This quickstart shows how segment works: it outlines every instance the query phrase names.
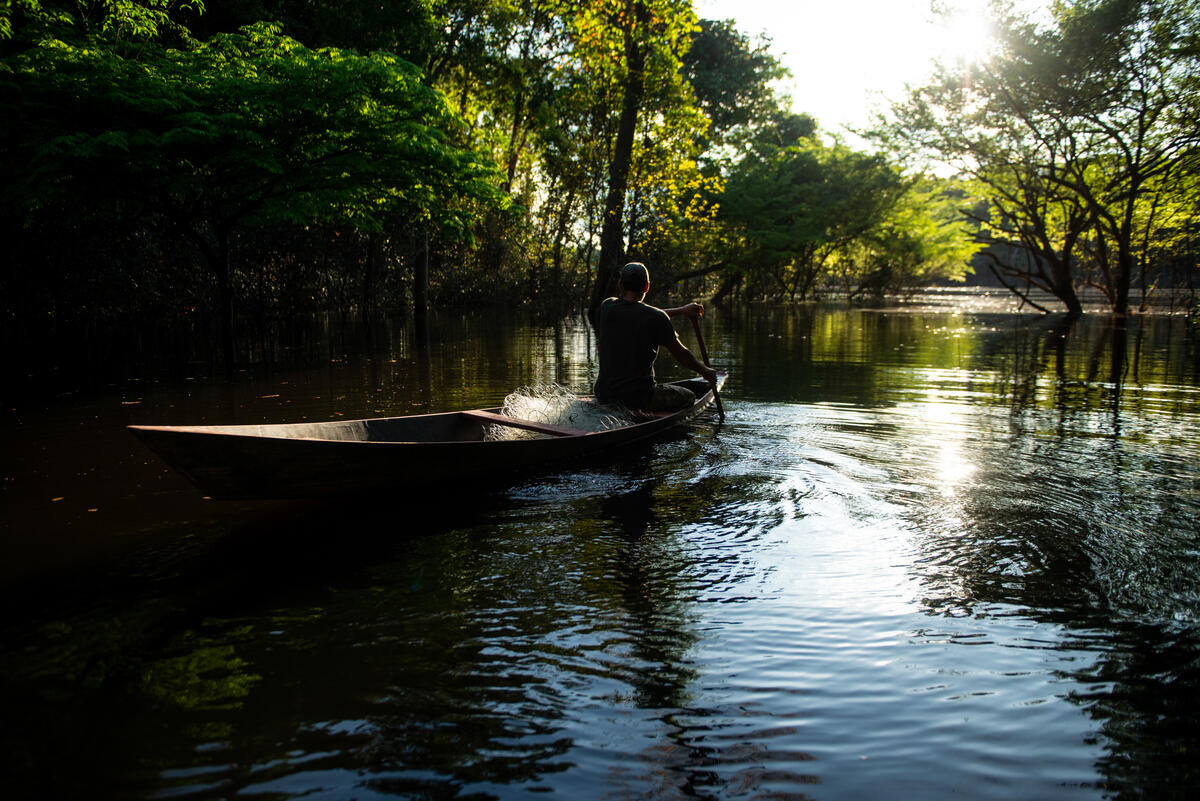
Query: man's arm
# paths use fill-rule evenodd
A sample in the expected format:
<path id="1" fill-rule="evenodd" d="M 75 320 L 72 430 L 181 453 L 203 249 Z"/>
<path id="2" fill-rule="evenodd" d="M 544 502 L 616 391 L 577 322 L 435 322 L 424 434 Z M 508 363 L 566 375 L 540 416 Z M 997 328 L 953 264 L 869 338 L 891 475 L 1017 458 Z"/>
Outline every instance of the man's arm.
<path id="1" fill-rule="evenodd" d="M 703 306 L 694 302 L 678 307 L 662 310 L 668 317 L 683 316 L 698 318 L 703 316 L 704 310 Z"/>
<path id="2" fill-rule="evenodd" d="M 670 352 L 681 365 L 698 373 L 710 384 L 715 385 L 717 378 L 716 371 L 700 362 L 679 340 L 675 340 L 666 346 Z"/>

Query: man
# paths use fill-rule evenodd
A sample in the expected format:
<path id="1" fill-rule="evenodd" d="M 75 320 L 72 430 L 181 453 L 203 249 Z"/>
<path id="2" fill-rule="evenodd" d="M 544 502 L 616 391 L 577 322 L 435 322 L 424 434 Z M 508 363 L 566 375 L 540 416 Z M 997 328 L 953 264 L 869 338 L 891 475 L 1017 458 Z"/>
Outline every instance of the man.
<path id="1" fill-rule="evenodd" d="M 621 268 L 618 285 L 620 296 L 606 299 L 600 306 L 597 316 L 599 375 L 595 384 L 596 398 L 603 403 L 620 403 L 629 408 L 653 411 L 674 411 L 686 408 L 694 403 L 696 395 L 686 388 L 656 382 L 653 366 L 660 346 L 665 346 L 680 364 L 698 373 L 711 384 L 716 384 L 716 371 L 701 363 L 680 341 L 669 318 L 676 316 L 697 318 L 703 315 L 703 307 L 695 303 L 664 310 L 643 303 L 649 288 L 648 270 L 642 263 L 632 262 Z"/>

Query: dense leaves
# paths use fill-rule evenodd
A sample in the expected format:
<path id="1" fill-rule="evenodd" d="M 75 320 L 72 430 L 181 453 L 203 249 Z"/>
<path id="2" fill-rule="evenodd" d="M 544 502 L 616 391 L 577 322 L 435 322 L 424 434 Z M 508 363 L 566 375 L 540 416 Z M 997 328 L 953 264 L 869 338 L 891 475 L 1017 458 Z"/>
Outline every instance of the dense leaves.
<path id="1" fill-rule="evenodd" d="M 13 176 L 6 210 L 36 230 L 54 229 L 56 220 L 95 208 L 118 205 L 124 214 L 168 221 L 170 230 L 194 244 L 216 284 L 227 351 L 231 348 L 235 264 L 230 250 L 235 236 L 251 229 L 322 224 L 378 231 L 400 218 L 408 224 L 428 224 L 450 239 L 470 234 L 470 202 L 503 205 L 491 171 L 473 152 L 451 142 L 460 124 L 441 95 L 422 83 L 417 68 L 383 52 L 365 56 L 335 49 L 309 50 L 264 22 L 179 50 L 150 44 L 135 58 L 126 58 L 108 47 L 47 40 L 9 60 L 2 90 L 9 113 L 3 132 L 6 174 Z"/>
<path id="2" fill-rule="evenodd" d="M 199 215 L 214 227 L 281 221 L 304 223 L 330 218 L 378 228 L 383 214 L 398 206 L 413 214 L 435 215 L 443 226 L 465 227 L 464 221 L 438 201 L 447 183 L 485 196 L 488 175 L 470 153 L 447 144 L 447 132 L 457 123 L 437 94 L 421 84 L 414 68 L 385 53 L 364 57 L 338 50 L 312 51 L 278 34 L 269 26 L 259 24 L 236 34 L 221 34 L 190 50 L 165 50 L 152 58 L 124 59 L 101 48 L 82 48 L 51 41 L 15 59 L 9 85 L 12 128 L 21 128 L 11 149 L 15 163 L 29 166 L 17 174 L 22 197 L 34 207 L 81 194 L 121 194 L 121 181 L 135 186 L 139 196 L 191 226 Z"/>
<path id="3" fill-rule="evenodd" d="M 961 279 L 972 250 L 961 216 L 947 202 L 947 190 L 906 178 L 882 157 L 855 152 L 841 145 L 825 145 L 809 135 L 786 147 L 777 147 L 778 135 L 774 131 L 757 146 L 754 157 L 743 160 L 731 176 L 723 200 L 722 215 L 741 237 L 740 252 L 731 260 L 738 270 L 737 281 L 752 298 L 782 295 L 790 300 L 805 300 L 828 281 L 838 281 L 849 296 L 878 295 L 901 288 L 923 286 Z"/>
<path id="4" fill-rule="evenodd" d="M 745 35 L 736 29 L 731 21 L 699 20 L 699 27 L 683 60 L 683 71 L 701 109 L 712 123 L 708 132 L 709 154 L 715 157 L 721 156 L 721 148 L 710 148 L 728 143 L 742 145 L 756 129 L 771 122 L 772 116 L 778 109 L 778 100 L 770 88 L 771 82 L 785 76 L 786 72 L 768 51 L 769 42 L 754 43 Z"/>

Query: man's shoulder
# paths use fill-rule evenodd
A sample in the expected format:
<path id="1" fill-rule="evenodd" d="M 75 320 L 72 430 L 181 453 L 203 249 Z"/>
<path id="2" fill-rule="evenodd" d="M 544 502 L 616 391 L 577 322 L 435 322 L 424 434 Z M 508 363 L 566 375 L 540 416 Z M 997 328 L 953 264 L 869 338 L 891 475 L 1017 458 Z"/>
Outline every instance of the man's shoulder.
<path id="1" fill-rule="evenodd" d="M 624 304 L 631 309 L 631 313 L 643 315 L 649 317 L 667 317 L 666 312 L 659 308 L 643 301 L 635 303 L 624 300 Z"/>
<path id="2" fill-rule="evenodd" d="M 668 314 L 661 308 L 647 304 L 642 304 L 645 310 L 647 315 L 666 322 L 670 326 L 670 319 Z"/>
<path id="3" fill-rule="evenodd" d="M 605 299 L 601 304 L 600 311 L 602 315 L 615 314 L 621 319 L 628 322 L 636 320 L 648 321 L 653 320 L 657 322 L 664 321 L 670 326 L 670 320 L 666 312 L 659 308 L 643 302 L 633 302 L 617 297 Z"/>
<path id="4" fill-rule="evenodd" d="M 621 304 L 620 299 L 615 297 L 610 297 L 601 302 L 597 310 L 598 319 L 603 319 L 611 315 Z"/>

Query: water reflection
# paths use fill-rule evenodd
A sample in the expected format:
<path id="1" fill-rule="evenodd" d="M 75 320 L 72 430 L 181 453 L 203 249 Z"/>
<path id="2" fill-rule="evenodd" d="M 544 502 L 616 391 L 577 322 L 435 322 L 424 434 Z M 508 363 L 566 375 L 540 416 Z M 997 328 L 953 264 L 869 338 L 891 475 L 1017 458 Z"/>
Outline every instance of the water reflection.
<path id="1" fill-rule="evenodd" d="M 1190 798 L 1199 786 L 1192 765 L 1200 729 L 1200 415 L 1195 341 L 1171 317 L 1069 321 L 974 310 L 853 310 L 810 307 L 713 312 L 706 335 L 715 362 L 732 366 L 724 426 L 704 422 L 633 455 L 493 487 L 342 503 L 245 505 L 207 503 L 120 435 L 125 422 L 239 422 L 360 416 L 493 404 L 516 385 L 550 381 L 582 389 L 591 381 L 592 339 L 583 321 L 520 324 L 478 316 L 439 321 L 423 361 L 400 330 L 373 329 L 371 354 L 347 354 L 315 337 L 305 345 L 314 367 L 282 360 L 229 381 L 129 382 L 90 396 L 18 406 L 7 414 L 3 529 L 10 553 L 40 553 L 39 560 L 7 565 L 0 692 L 8 724 L 0 744 L 24 795 L 505 798 L 550 791 L 572 798 L 955 798 L 1101 798 Z"/>
<path id="2" fill-rule="evenodd" d="M 601 512 L 619 526 L 619 539 L 613 559 L 613 579 L 619 590 L 630 646 L 631 662 L 638 667 L 630 680 L 633 690 L 632 702 L 641 708 L 660 709 L 685 706 L 695 673 L 684 663 L 684 656 L 696 641 L 689 598 L 677 585 L 685 580 L 690 568 L 679 545 L 658 526 L 659 514 L 656 508 L 657 481 L 650 481 L 631 491 L 606 497 L 601 502 Z M 667 509 L 666 515 L 688 515 L 686 509 Z"/>
<path id="3" fill-rule="evenodd" d="M 824 411 L 825 423 L 806 432 L 856 466 L 875 465 L 889 477 L 871 484 L 875 493 L 895 504 L 918 552 L 911 566 L 926 614 L 949 619 L 1025 618 L 1063 628 L 1066 636 L 1045 641 L 1068 658 L 1058 672 L 1081 688 L 1068 694 L 1096 719 L 1106 755 L 1097 764 L 1110 791 L 1173 799 L 1195 792 L 1195 777 L 1185 754 L 1196 749 L 1197 631 L 1200 590 L 1196 437 L 1198 430 L 1195 347 L 1180 319 L 1017 320 L 987 315 L 831 314 L 815 308 L 746 320 L 745 391 L 772 399 L 813 405 Z"/>
<path id="4" fill-rule="evenodd" d="M 1071 695 L 1099 721 L 1110 755 L 1101 761 L 1106 787 L 1120 795 L 1130 791 L 1171 798 L 1195 776 L 1179 755 L 1197 746 L 1196 729 L 1181 722 L 1196 719 L 1198 611 L 1200 607 L 1200 555 L 1195 521 L 1199 518 L 1196 494 L 1178 491 L 1194 481 L 1195 442 L 1178 436 L 1180 428 L 1195 430 L 1197 409 L 1185 401 L 1194 390 L 1147 383 L 1147 377 L 1165 366 L 1145 358 L 1148 321 L 1137 321 L 1131 358 L 1129 331 L 1124 323 L 1106 323 L 1087 329 L 1057 323 L 1007 341 L 1007 348 L 986 354 L 974 371 L 993 366 L 1001 387 L 991 397 L 1008 400 L 1008 409 L 952 406 L 934 397 L 916 417 L 925 425 L 906 425 L 893 470 L 908 487 L 911 520 L 922 557 L 914 566 L 922 586 L 922 602 L 931 614 L 983 616 L 1018 614 L 1078 631 L 1067 647 L 1104 654 L 1070 678 L 1105 690 Z M 957 493 L 948 479 L 969 473 L 970 487 Z M 974 417 L 968 430 L 953 421 L 960 414 Z M 958 392 L 969 393 L 972 387 L 961 381 Z M 1168 715 L 1163 700 L 1176 705 Z"/>

